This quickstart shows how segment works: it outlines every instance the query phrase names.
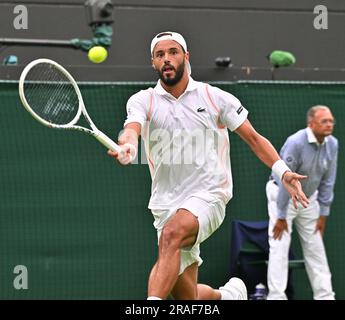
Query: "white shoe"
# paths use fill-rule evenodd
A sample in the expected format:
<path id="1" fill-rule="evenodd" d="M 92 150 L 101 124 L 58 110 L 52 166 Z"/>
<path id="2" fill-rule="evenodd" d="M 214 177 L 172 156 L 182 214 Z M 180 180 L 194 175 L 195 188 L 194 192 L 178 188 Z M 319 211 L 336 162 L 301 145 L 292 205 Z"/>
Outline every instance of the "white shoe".
<path id="1" fill-rule="evenodd" d="M 223 286 L 219 288 L 220 291 L 222 296 L 222 300 L 248 300 L 247 291 L 246 287 L 243 281 L 237 277 L 233 277 Z"/>

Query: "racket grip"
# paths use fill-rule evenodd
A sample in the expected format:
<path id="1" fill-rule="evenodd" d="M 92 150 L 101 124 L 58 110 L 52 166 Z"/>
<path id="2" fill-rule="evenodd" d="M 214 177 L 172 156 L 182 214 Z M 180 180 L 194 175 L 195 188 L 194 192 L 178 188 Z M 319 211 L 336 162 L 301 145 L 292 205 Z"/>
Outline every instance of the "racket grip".
<path id="1" fill-rule="evenodd" d="M 117 144 L 111 139 L 102 132 L 100 131 L 99 131 L 95 134 L 95 138 L 106 147 L 111 150 L 120 153 L 118 154 L 123 154 L 124 152 L 121 147 Z"/>

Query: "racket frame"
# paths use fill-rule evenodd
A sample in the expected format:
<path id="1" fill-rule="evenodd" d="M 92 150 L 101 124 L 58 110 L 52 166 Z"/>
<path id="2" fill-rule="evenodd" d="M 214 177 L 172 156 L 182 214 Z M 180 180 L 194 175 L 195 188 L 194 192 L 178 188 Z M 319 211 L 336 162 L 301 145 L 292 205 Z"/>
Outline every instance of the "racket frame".
<path id="1" fill-rule="evenodd" d="M 40 58 L 33 61 L 28 64 L 23 70 L 20 77 L 19 82 L 19 95 L 22 103 L 26 110 L 38 121 L 44 125 L 51 128 L 62 129 L 72 129 L 84 132 L 89 134 L 96 138 L 100 142 L 106 147 L 123 155 L 123 151 L 121 147 L 97 128 L 91 119 L 86 110 L 82 95 L 78 86 L 76 82 L 70 73 L 62 66 L 56 62 L 52 60 L 44 58 Z M 24 84 L 27 75 L 32 68 L 37 65 L 44 63 L 52 65 L 64 74 L 68 79 L 72 85 L 77 95 L 79 104 L 77 113 L 73 119 L 69 123 L 65 124 L 55 124 L 48 121 L 39 116 L 35 112 L 30 106 L 25 96 Z M 87 122 L 90 126 L 91 130 L 87 128 L 81 126 L 75 125 L 79 119 L 82 112 Z"/>

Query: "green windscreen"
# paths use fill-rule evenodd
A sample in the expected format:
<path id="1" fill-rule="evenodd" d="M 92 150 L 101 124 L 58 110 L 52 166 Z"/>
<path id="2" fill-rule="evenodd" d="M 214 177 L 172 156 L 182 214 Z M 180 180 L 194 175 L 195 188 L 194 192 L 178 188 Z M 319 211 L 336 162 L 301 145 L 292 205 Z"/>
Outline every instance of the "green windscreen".
<path id="1" fill-rule="evenodd" d="M 147 208 L 151 181 L 147 164 L 134 164 L 123 168 L 107 155 L 105 148 L 93 138 L 80 132 L 49 129 L 35 121 L 22 106 L 18 94 L 17 83 L 0 82 L 1 133 L 0 176 L 0 299 L 145 299 L 148 276 L 157 256 L 157 239 L 151 214 Z M 334 135 L 339 139 L 340 149 L 335 197 L 326 229 L 325 240 L 336 298 L 345 299 L 345 282 L 343 268 L 345 260 L 342 247 L 345 224 L 344 207 L 345 179 L 343 167 L 344 157 L 342 150 L 345 133 L 341 122 L 345 117 L 343 84 L 331 83 L 219 83 L 215 85 L 235 95 L 249 111 L 249 119 L 257 130 L 271 141 L 279 151 L 287 136 L 304 127 L 306 112 L 311 105 L 324 104 L 331 108 L 337 121 Z M 227 207 L 227 217 L 222 225 L 201 247 L 201 255 L 204 261 L 199 272 L 199 280 L 215 287 L 221 286 L 228 280 L 230 252 L 231 219 L 262 220 L 267 218 L 265 186 L 270 170 L 263 165 L 236 134 L 230 133 L 231 155 L 234 184 L 234 196 Z M 155 84 L 143 83 L 94 83 L 79 85 L 89 114 L 97 126 L 115 141 L 126 117 L 125 107 L 127 100 L 132 94 Z M 296 298 L 312 298 L 306 276 L 302 275 L 296 286 Z M 27 283 L 21 278 L 23 265 L 27 271 Z"/>

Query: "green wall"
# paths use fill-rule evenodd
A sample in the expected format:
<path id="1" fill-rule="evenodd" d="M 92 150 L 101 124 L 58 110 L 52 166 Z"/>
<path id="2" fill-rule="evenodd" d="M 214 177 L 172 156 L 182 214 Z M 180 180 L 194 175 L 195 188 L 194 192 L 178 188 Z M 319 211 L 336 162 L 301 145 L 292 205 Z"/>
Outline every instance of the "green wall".
<path id="1" fill-rule="evenodd" d="M 39 124 L 21 106 L 17 91 L 17 84 L 2 82 L 0 86 L 1 130 L 0 147 L 0 299 L 145 299 L 148 275 L 156 257 L 156 234 L 152 225 L 153 220 L 147 206 L 150 193 L 150 178 L 147 165 L 118 166 L 106 153 L 104 147 L 88 136 L 79 132 L 51 130 Z M 218 86 L 236 95 L 250 112 L 249 118 L 257 130 L 269 139 L 279 149 L 288 135 L 305 126 L 305 115 L 308 108 L 316 104 L 325 104 L 331 107 L 337 120 L 335 135 L 339 139 L 340 149 L 335 199 L 327 225 L 325 240 L 337 298 L 345 299 L 343 235 L 345 219 L 342 215 L 345 207 L 345 178 L 342 166 L 344 159 L 342 149 L 345 133 L 341 122 L 345 117 L 343 84 L 273 83 L 223 83 Z M 234 197 L 227 206 L 227 218 L 218 231 L 201 246 L 204 263 L 200 269 L 199 280 L 218 287 L 227 281 L 230 255 L 230 228 L 232 219 L 257 220 L 267 219 L 265 184 L 270 171 L 256 158 L 236 134 L 231 134 L 231 153 L 234 184 Z M 88 111 L 97 126 L 115 140 L 125 118 L 125 103 L 130 95 L 150 84 L 83 84 L 81 88 Z M 295 273 L 296 299 L 308 299 L 312 297 L 304 270 Z M 15 289 L 13 283 L 17 275 L 13 271 L 16 265 L 25 265 L 28 270 L 28 290 Z M 298 246 L 298 241 L 294 238 L 294 245 Z"/>

